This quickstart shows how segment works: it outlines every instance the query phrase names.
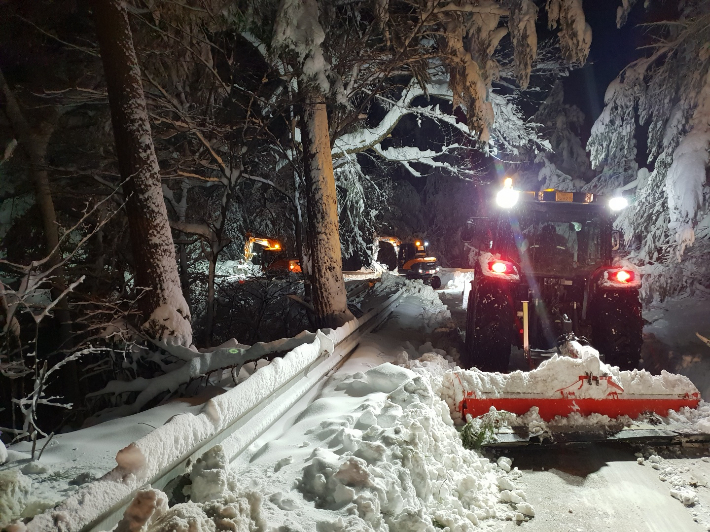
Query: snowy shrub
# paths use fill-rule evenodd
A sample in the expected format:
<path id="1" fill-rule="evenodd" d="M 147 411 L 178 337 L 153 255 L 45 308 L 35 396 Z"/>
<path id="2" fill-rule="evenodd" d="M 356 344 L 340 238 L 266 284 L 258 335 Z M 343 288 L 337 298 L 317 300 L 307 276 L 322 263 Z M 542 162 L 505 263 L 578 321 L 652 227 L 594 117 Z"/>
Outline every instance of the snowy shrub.
<path id="1" fill-rule="evenodd" d="M 304 286 L 302 278 L 299 274 L 287 274 L 280 276 L 262 276 L 240 281 L 227 279 L 220 282 L 217 288 L 217 301 L 215 335 L 216 346 L 234 337 L 242 343 L 251 345 L 256 342 L 265 342 L 283 338 L 292 337 L 306 329 L 312 328 L 307 310 L 297 299 L 303 300 L 304 294 Z"/>
<path id="2" fill-rule="evenodd" d="M 491 443 L 496 441 L 496 430 L 507 423 L 514 416 L 508 412 L 502 411 L 497 411 L 492 408 L 491 411 L 481 416 L 474 418 L 467 416 L 467 421 L 461 430 L 461 439 L 463 446 L 467 449 L 480 449 L 483 445 Z"/>

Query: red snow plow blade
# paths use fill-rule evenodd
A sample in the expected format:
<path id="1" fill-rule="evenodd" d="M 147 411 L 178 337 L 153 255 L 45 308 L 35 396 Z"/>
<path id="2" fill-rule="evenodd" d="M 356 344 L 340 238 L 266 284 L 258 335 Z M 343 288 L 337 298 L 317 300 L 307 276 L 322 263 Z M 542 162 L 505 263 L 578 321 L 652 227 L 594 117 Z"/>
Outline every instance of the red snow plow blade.
<path id="1" fill-rule="evenodd" d="M 518 416 L 512 419 L 496 414 L 483 422 L 492 432 L 492 437 L 483 441 L 484 446 L 507 447 L 534 444 L 559 444 L 610 441 L 656 445 L 702 443 L 710 441 L 710 435 L 683 421 L 689 413 L 682 408 L 697 410 L 701 402 L 701 395 L 686 377 L 664 373 L 660 376 L 652 376 L 645 371 L 594 375 L 597 370 L 607 368 L 577 360 L 561 358 L 555 361 L 556 365 L 527 372 L 515 372 L 511 374 L 487 373 L 476 370 L 457 370 L 448 375 L 446 385 L 452 392 L 450 406 L 455 417 L 465 422 L 469 414 L 473 418 L 485 417 L 493 408 L 501 414 L 505 411 Z M 570 377 L 570 366 L 576 364 L 586 373 L 564 386 Z M 670 417 L 670 410 L 680 413 Z"/>
<path id="2" fill-rule="evenodd" d="M 583 374 L 578 381 L 565 388 L 559 389 L 553 397 L 541 394 L 510 393 L 504 397 L 492 397 L 473 391 L 464 391 L 464 397 L 458 404 L 458 410 L 465 420 L 467 413 L 475 418 L 488 412 L 492 406 L 497 410 L 504 410 L 519 415 L 526 414 L 532 407 L 537 407 L 539 415 L 544 421 L 551 421 L 557 416 L 565 417 L 574 413 L 586 416 L 597 413 L 612 418 L 627 416 L 633 419 L 645 413 L 651 412 L 666 417 L 669 410 L 677 411 L 683 407 L 696 408 L 700 401 L 700 393 L 668 394 L 632 394 L 626 393 L 608 377 L 591 377 Z M 575 391 L 590 386 L 606 386 L 608 391 L 605 397 L 599 398 L 577 397 Z"/>
<path id="3" fill-rule="evenodd" d="M 678 411 L 681 407 L 697 408 L 700 399 L 686 396 L 682 397 L 661 398 L 653 396 L 621 399 L 617 398 L 595 399 L 570 399 L 529 396 L 519 397 L 495 398 L 479 398 L 472 396 L 461 401 L 459 408 L 464 417 L 469 414 L 473 417 L 477 417 L 486 413 L 493 407 L 497 410 L 504 410 L 519 415 L 525 414 L 533 407 L 538 407 L 540 417 L 546 421 L 550 421 L 557 416 L 565 417 L 573 413 L 578 413 L 584 416 L 596 413 L 613 418 L 621 416 L 627 416 L 633 419 L 644 413 L 652 412 L 662 416 L 667 416 L 669 410 Z"/>

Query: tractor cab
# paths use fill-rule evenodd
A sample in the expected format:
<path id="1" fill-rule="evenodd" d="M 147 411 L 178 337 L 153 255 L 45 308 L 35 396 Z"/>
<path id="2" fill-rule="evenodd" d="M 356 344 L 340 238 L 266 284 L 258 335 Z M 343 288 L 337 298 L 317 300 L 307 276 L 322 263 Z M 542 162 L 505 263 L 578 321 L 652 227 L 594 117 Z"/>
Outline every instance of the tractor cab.
<path id="1" fill-rule="evenodd" d="M 399 248 L 398 255 L 398 265 L 399 273 L 405 275 L 409 279 L 422 279 L 426 284 L 430 284 L 435 290 L 441 286 L 441 278 L 436 274 L 440 271 L 436 257 L 428 256 L 427 250 L 428 246 L 428 242 L 418 239 L 414 241 L 402 243 Z"/>
<path id="2" fill-rule="evenodd" d="M 498 193 L 495 208 L 486 216 L 473 219 L 463 233 L 473 249 L 474 275 L 468 301 L 465 366 L 507 372 L 511 346 L 515 345 L 523 349 L 531 365 L 558 352 L 559 340 L 571 334 L 589 341 L 609 363 L 628 369 L 635 367 L 640 358 L 642 322 L 639 298 L 640 278 L 634 267 L 615 260 L 614 253 L 619 247 L 619 233 L 613 230 L 614 213 L 607 202 L 594 194 L 549 190 L 534 192 L 514 191 L 510 185 Z"/>

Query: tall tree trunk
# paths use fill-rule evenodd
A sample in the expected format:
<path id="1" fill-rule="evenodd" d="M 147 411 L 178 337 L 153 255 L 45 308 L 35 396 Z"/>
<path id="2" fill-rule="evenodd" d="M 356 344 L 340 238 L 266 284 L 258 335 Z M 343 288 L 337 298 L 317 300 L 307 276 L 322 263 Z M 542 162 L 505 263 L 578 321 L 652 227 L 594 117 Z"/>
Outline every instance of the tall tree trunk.
<path id="1" fill-rule="evenodd" d="M 353 318 L 347 307 L 347 299 L 342 271 L 342 262 L 338 223 L 337 199 L 332 160 L 326 104 L 323 99 L 311 94 L 303 105 L 302 135 L 304 159 L 304 171 L 306 183 L 309 238 L 311 246 L 312 285 L 312 300 L 318 326 L 336 328 Z"/>
<path id="2" fill-rule="evenodd" d="M 119 168 L 122 178 L 136 271 L 136 286 L 149 289 L 141 296 L 140 304 L 144 319 L 143 329 L 153 339 L 184 345 L 192 345 L 192 334 L 189 309 L 182 293 L 175 255 L 175 250 L 162 191 L 158 164 L 154 149 L 140 72 L 126 10 L 121 0 L 91 0 L 106 79 Z"/>

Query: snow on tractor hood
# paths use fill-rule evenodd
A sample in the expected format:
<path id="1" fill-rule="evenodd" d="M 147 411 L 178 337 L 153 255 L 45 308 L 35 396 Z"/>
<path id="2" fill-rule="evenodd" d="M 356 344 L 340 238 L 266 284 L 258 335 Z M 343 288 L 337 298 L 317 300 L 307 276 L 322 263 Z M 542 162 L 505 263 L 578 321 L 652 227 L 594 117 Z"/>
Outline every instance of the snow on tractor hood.
<path id="1" fill-rule="evenodd" d="M 500 254 L 492 254 L 488 252 L 482 252 L 479 256 L 479 262 L 483 276 L 500 280 L 506 280 L 515 282 L 520 281 L 520 273 L 516 266 L 514 266 L 514 270 L 500 273 L 492 271 L 489 264 L 502 260 L 500 258 Z M 513 264 L 506 261 L 500 261 L 506 263 Z"/>
<path id="2" fill-rule="evenodd" d="M 619 288 L 619 283 L 609 277 L 612 276 L 618 271 L 623 270 L 630 273 L 631 277 L 629 281 L 625 282 L 623 288 L 638 289 L 641 287 L 641 272 L 636 266 L 626 259 L 615 258 L 611 268 L 607 268 L 602 274 L 599 279 L 599 286 L 603 288 Z"/>

